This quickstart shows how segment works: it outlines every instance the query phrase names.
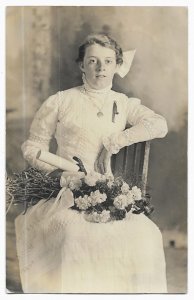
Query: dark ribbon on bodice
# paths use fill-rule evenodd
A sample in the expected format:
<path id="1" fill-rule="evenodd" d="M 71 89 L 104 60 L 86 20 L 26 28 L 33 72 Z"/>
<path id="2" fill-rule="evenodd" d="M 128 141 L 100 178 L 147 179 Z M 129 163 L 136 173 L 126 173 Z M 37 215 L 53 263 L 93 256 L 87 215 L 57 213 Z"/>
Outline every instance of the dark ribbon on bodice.
<path id="1" fill-rule="evenodd" d="M 114 124 L 115 120 L 115 115 L 120 113 L 118 112 L 117 108 L 117 104 L 115 100 L 113 104 L 112 117 L 112 121 Z"/>

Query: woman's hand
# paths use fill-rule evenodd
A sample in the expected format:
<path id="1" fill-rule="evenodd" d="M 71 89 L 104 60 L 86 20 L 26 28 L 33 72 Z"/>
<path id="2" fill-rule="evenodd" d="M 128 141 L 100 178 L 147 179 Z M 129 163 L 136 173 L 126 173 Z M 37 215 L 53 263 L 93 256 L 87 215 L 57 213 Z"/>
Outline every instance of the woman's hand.
<path id="1" fill-rule="evenodd" d="M 107 172 L 107 167 L 111 157 L 110 151 L 109 153 L 103 145 L 103 147 L 99 153 L 99 154 L 95 162 L 94 166 L 94 170 L 99 173 L 104 174 Z"/>

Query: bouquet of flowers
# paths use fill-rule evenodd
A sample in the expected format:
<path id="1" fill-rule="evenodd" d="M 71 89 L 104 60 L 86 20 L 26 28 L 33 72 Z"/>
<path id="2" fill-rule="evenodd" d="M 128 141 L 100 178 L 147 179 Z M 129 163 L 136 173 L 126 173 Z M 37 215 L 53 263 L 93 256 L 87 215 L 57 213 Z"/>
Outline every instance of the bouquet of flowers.
<path id="1" fill-rule="evenodd" d="M 72 208 L 84 213 L 85 219 L 92 222 L 103 223 L 113 220 L 120 220 L 124 219 L 129 211 L 136 214 L 142 213 L 149 215 L 153 211 L 153 207 L 150 205 L 150 201 L 149 197 L 143 198 L 142 195 L 141 190 L 139 187 L 128 184 L 120 177 L 116 178 L 110 175 L 102 175 L 98 173 L 95 172 L 84 175 L 82 178 L 69 176 L 67 177 L 61 177 L 61 186 L 72 191 L 74 200 L 74 204 Z"/>
<path id="2" fill-rule="evenodd" d="M 103 175 L 95 172 L 87 174 L 83 172 L 63 172 L 62 178 L 54 178 L 35 168 L 30 168 L 20 173 L 15 173 L 12 178 L 8 178 L 7 185 L 7 192 L 11 197 L 11 204 L 9 196 L 7 200 L 9 207 L 12 203 L 14 204 L 23 203 L 25 208 L 24 214 L 29 207 L 38 203 L 41 199 L 45 199 L 49 200 L 53 197 L 57 197 L 62 189 L 71 191 L 73 196 L 74 202 L 71 208 L 83 213 L 86 220 L 93 222 L 107 222 L 113 220 L 120 220 L 124 219 L 129 211 L 136 214 L 143 213 L 148 215 L 152 212 L 153 208 L 150 204 L 150 200 L 149 197 L 142 197 L 141 189 L 138 187 L 131 184 L 127 184 L 121 177 L 115 178 L 109 175 Z"/>

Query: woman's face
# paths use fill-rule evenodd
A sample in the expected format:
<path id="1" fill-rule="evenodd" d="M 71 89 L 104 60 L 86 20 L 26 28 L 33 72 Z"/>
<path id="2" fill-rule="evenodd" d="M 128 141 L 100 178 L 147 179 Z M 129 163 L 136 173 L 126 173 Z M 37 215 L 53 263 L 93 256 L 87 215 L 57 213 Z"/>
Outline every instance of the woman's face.
<path id="1" fill-rule="evenodd" d="M 111 84 L 115 73 L 117 69 L 116 58 L 116 56 L 115 51 L 109 48 L 104 47 L 98 44 L 93 44 L 95 45 L 88 46 L 86 49 L 84 58 L 83 62 L 80 63 L 80 68 L 85 74 L 86 79 L 88 83 L 92 88 L 97 89 L 101 89 L 105 88 Z"/>

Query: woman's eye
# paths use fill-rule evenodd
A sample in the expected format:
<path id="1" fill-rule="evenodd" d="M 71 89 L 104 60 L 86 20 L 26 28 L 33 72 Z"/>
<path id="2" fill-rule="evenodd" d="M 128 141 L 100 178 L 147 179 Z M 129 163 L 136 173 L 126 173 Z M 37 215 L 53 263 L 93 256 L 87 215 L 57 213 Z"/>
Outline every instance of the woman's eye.
<path id="1" fill-rule="evenodd" d="M 90 59 L 89 62 L 89 64 L 95 64 L 96 62 L 96 60 L 94 59 Z"/>
<path id="2" fill-rule="evenodd" d="M 113 61 L 109 59 L 108 59 L 104 62 L 107 64 L 111 64 Z"/>

